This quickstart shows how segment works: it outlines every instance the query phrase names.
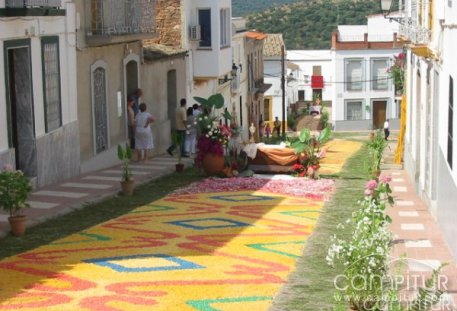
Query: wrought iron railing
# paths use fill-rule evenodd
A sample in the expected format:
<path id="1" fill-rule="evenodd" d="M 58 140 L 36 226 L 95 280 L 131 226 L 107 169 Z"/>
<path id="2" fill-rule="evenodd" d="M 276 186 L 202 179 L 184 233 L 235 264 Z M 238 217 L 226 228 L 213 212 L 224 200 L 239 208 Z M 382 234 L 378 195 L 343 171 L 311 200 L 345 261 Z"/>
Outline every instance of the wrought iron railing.
<path id="1" fill-rule="evenodd" d="M 117 0 L 93 0 L 91 4 L 91 10 L 92 16 L 90 33 L 93 35 L 115 35 L 136 34 L 153 33 L 155 30 L 155 10 L 156 0 L 127 0 L 123 1 Z"/>
<path id="2" fill-rule="evenodd" d="M 32 8 L 37 7 L 54 8 L 61 7 L 61 0 L 6 0 L 5 5 L 6 8 Z"/>
<path id="3" fill-rule="evenodd" d="M 422 44 L 426 45 L 430 43 L 431 37 L 431 33 L 430 29 L 428 29 L 419 25 L 417 25 L 414 21 L 406 19 L 404 23 L 400 25 L 399 30 L 400 37 L 401 36 L 407 38 L 411 43 L 416 44 Z"/>

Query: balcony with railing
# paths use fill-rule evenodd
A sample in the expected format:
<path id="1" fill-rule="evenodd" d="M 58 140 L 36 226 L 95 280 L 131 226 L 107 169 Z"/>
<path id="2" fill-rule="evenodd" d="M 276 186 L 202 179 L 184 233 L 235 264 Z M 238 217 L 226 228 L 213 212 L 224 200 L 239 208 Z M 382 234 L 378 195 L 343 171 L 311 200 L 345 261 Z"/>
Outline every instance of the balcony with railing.
<path id="1" fill-rule="evenodd" d="M 90 24 L 86 33 L 87 42 L 99 43 L 105 41 L 113 42 L 114 41 L 122 41 L 126 38 L 118 38 L 128 36 L 138 36 L 142 38 L 149 38 L 156 33 L 155 16 L 156 18 L 156 0 L 127 0 L 123 1 L 115 0 L 92 0 L 89 5 L 90 7 Z"/>
<path id="2" fill-rule="evenodd" d="M 5 0 L 4 8 L 0 8 L 0 16 L 6 17 L 13 16 L 11 17 L 18 16 L 65 16 L 65 11 L 62 7 L 62 0 Z"/>
<path id="3" fill-rule="evenodd" d="M 430 43 L 431 35 L 431 30 L 422 26 L 418 25 L 417 23 L 410 19 L 406 18 L 403 23 L 399 27 L 399 36 L 411 42 L 411 44 L 420 45 L 426 45 Z"/>

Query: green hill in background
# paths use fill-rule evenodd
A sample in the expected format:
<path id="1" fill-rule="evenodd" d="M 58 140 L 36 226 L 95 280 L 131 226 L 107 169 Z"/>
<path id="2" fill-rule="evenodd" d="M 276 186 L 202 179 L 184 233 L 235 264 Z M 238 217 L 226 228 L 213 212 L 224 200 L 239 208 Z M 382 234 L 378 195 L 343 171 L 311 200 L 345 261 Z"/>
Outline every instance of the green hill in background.
<path id="1" fill-rule="evenodd" d="M 232 16 L 237 17 L 241 16 L 245 16 L 249 14 L 260 12 L 272 7 L 280 6 L 286 4 L 290 4 L 301 0 L 232 0 Z"/>
<path id="2" fill-rule="evenodd" d="M 249 28 L 268 33 L 282 33 L 284 37 L 287 49 L 329 49 L 331 46 L 331 34 L 337 27 L 337 25 L 366 25 L 366 17 L 367 15 L 380 13 L 380 7 L 379 0 L 341 0 L 337 1 L 325 0 L 302 0 L 295 3 L 272 7 L 261 12 L 250 14 L 247 18 Z M 264 0 L 264 4 L 275 2 Z M 237 2 L 244 0 L 233 1 L 233 5 Z"/>

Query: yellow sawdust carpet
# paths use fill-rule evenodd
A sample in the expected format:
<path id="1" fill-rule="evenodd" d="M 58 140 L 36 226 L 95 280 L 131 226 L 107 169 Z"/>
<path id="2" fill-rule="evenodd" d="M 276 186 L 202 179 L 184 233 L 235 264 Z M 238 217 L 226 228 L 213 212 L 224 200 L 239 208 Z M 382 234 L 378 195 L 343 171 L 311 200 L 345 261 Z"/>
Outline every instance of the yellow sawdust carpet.
<path id="1" fill-rule="evenodd" d="M 334 174 L 340 172 L 347 159 L 354 153 L 358 151 L 361 147 L 363 143 L 353 141 L 337 140 L 332 140 L 324 145 L 323 149 L 327 150 L 326 151 L 326 155 L 320 162 L 321 166 L 320 170 L 319 170 L 321 174 Z"/>
<path id="2" fill-rule="evenodd" d="M 275 294 L 285 282 L 315 225 L 323 203 L 322 199 L 288 195 L 275 192 L 237 189 L 233 191 L 185 194 L 174 194 L 136 209 L 128 214 L 28 252 L 0 261 L 0 310 L 136 310 L 225 310 L 267 310 Z M 293 179 L 287 186 L 283 181 L 283 186 L 293 187 Z M 327 187 L 328 183 L 320 182 Z"/>

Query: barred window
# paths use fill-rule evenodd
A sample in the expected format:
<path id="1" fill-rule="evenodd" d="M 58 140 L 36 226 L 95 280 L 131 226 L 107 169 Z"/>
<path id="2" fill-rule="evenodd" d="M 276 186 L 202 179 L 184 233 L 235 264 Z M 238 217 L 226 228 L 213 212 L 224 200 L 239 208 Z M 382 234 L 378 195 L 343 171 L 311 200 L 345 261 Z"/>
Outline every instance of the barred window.
<path id="1" fill-rule="evenodd" d="M 362 101 L 349 101 L 347 102 L 346 103 L 346 120 L 362 120 L 363 118 L 363 112 Z"/>
<path id="2" fill-rule="evenodd" d="M 44 99 L 44 103 L 46 123 L 45 122 L 46 132 L 52 131 L 62 126 L 61 97 L 60 72 L 59 59 L 59 41 L 58 37 L 43 37 L 41 42 L 42 44 L 42 57 L 43 77 Z"/>

